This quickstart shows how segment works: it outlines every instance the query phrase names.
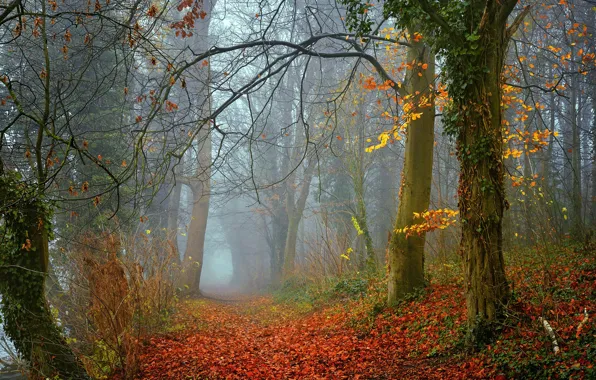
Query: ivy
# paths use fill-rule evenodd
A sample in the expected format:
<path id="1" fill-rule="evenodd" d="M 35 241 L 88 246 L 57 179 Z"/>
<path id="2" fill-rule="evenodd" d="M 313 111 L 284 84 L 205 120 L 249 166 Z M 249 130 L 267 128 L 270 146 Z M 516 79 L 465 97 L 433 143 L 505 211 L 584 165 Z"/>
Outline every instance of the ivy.
<path id="1" fill-rule="evenodd" d="M 76 378 L 87 378 L 86 374 L 79 362 L 67 345 L 60 331 L 56 326 L 45 297 L 44 286 L 48 262 L 48 242 L 52 237 L 52 229 L 51 220 L 55 204 L 44 197 L 43 190 L 22 180 L 22 176 L 18 172 L 8 171 L 0 174 L 0 293 L 2 297 L 0 308 L 4 317 L 4 330 L 19 352 L 43 377 Z"/>
<path id="2" fill-rule="evenodd" d="M 39 247 L 33 243 L 32 228 L 44 228 L 49 237 L 51 233 L 50 225 L 51 207 L 42 197 L 36 195 L 27 184 L 23 182 L 19 173 L 9 171 L 0 176 L 0 210 L 1 214 L 0 233 L 1 242 L 0 247 L 0 293 L 2 297 L 0 308 L 4 317 L 4 328 L 7 334 L 15 343 L 20 353 L 25 357 L 31 356 L 31 346 L 19 343 L 26 339 L 27 331 L 19 327 L 18 319 L 23 309 L 36 310 L 44 305 L 37 304 L 43 300 L 43 284 L 45 277 L 37 259 Z"/>
<path id="3" fill-rule="evenodd" d="M 476 165 L 481 161 L 492 156 L 492 152 L 491 145 L 492 147 L 493 138 L 489 136 L 481 136 L 474 144 L 470 145 L 464 145 L 460 150 L 460 161 L 469 161 L 471 164 Z"/>

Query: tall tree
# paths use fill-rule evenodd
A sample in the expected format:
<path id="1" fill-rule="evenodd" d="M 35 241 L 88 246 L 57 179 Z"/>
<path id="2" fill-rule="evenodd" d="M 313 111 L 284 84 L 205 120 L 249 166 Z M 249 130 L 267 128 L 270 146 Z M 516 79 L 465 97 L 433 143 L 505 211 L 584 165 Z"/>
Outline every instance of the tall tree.
<path id="1" fill-rule="evenodd" d="M 316 161 L 314 157 L 309 157 L 303 171 L 303 177 L 301 182 L 297 182 L 295 170 L 287 179 L 286 198 L 286 208 L 288 220 L 288 227 L 285 242 L 284 254 L 283 275 L 285 279 L 296 273 L 295 272 L 296 248 L 300 221 L 301 221 L 310 191 L 311 182 L 313 177 L 316 165 Z M 294 149 L 293 154 L 292 161 L 295 162 L 302 159 L 302 152 L 298 149 Z M 302 139 L 306 140 L 306 136 L 303 137 L 296 140 L 298 141 Z M 301 143 L 297 146 L 304 146 Z M 299 132 L 300 136 L 304 134 Z"/>
<path id="2" fill-rule="evenodd" d="M 502 109 L 501 104 L 502 82 L 501 74 L 509 40 L 530 8 L 525 9 L 510 23 L 509 18 L 518 0 L 466 2 L 448 2 L 423 0 L 413 1 L 392 0 L 384 4 L 385 15 L 395 17 L 398 26 L 407 27 L 418 22 L 429 45 L 437 50 L 445 61 L 443 74 L 452 103 L 443 114 L 447 132 L 455 136 L 457 143 L 457 155 L 461 165 L 459 192 L 459 207 L 462 224 L 461 253 L 464 257 L 468 330 L 468 343 L 475 343 L 490 337 L 494 331 L 492 323 L 498 319 L 509 297 L 509 288 L 505 275 L 502 242 L 502 225 L 503 213 L 507 205 L 504 192 L 503 169 Z M 371 6 L 356 0 L 345 1 L 350 11 L 348 22 L 362 32 L 367 32 L 372 29 L 364 11 Z"/>
<path id="3" fill-rule="evenodd" d="M 434 56 L 427 45 L 411 38 L 411 45 L 408 49 L 406 61 L 411 69 L 407 71 L 406 88 L 410 95 L 411 113 L 421 113 L 419 117 L 411 118 L 408 125 L 405 149 L 405 158 L 399 197 L 399 204 L 394 231 L 390 240 L 389 257 L 388 304 L 394 305 L 407 294 L 424 286 L 424 263 L 425 233 L 406 234 L 402 231 L 407 227 L 422 221 L 414 215 L 427 211 L 430 200 L 433 160 L 435 107 L 434 85 L 435 69 Z M 411 29 L 411 37 L 415 36 Z"/>
<path id="4" fill-rule="evenodd" d="M 208 117 L 211 113 L 211 95 L 209 87 L 211 80 L 211 70 L 209 62 L 205 60 L 202 64 L 194 67 L 189 73 L 191 77 L 186 82 L 189 93 L 195 99 L 189 104 L 192 122 L 198 123 L 199 129 L 191 150 L 193 161 L 187 161 L 187 168 L 192 172 L 185 179 L 192 192 L 192 211 L 187 233 L 188 237 L 183 263 L 187 275 L 185 284 L 191 294 L 198 294 L 200 290 L 200 282 L 203 265 L 205 238 L 207 227 L 209 211 L 209 202 L 211 189 L 212 139 Z M 201 2 L 200 11 L 203 16 L 196 18 L 188 44 L 190 51 L 206 51 L 209 47 L 209 29 L 212 18 L 212 12 L 217 0 L 208 0 Z"/>

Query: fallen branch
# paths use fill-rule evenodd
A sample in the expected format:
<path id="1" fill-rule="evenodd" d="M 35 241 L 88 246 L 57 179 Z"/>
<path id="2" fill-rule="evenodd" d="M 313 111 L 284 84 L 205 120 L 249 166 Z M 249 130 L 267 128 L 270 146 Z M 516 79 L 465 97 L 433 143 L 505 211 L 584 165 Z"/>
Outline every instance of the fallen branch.
<path id="1" fill-rule="evenodd" d="M 555 354 L 558 354 L 560 350 L 559 347 L 554 331 L 546 319 L 539 317 L 539 321 L 541 321 L 543 325 L 545 330 L 551 339 L 552 341 L 553 346 L 553 350 Z"/>
<path id="2" fill-rule="evenodd" d="M 587 322 L 589 317 L 587 310 L 587 308 L 584 308 L 584 317 L 582 321 L 580 323 L 577 328 L 576 334 L 576 338 L 579 339 L 579 336 L 583 327 Z"/>

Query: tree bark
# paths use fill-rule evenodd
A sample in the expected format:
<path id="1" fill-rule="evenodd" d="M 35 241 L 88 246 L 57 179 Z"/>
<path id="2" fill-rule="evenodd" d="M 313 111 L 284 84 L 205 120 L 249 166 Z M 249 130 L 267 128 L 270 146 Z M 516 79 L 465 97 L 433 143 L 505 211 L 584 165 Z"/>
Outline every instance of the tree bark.
<path id="1" fill-rule="evenodd" d="M 186 285 L 190 294 L 195 295 L 200 293 L 200 282 L 203 265 L 204 252 L 204 248 L 209 211 L 210 173 L 210 169 L 203 169 L 206 171 L 201 174 L 199 182 L 191 186 L 193 197 L 193 207 L 191 215 L 191 219 L 188 230 L 188 237 L 184 261 L 185 266 L 187 273 Z M 210 152 L 211 148 L 210 137 L 206 138 L 205 143 L 208 147 L 202 146 L 200 154 L 204 154 L 206 160 L 208 155 L 210 160 Z"/>
<path id="2" fill-rule="evenodd" d="M 504 269 L 502 229 L 503 214 L 507 204 L 505 199 L 503 153 L 501 94 L 501 74 L 507 43 L 505 24 L 506 17 L 500 17 L 499 12 L 494 11 L 485 14 L 480 33 L 478 62 L 471 62 L 472 67 L 487 67 L 483 74 L 475 73 L 475 79 L 466 89 L 465 95 L 455 99 L 454 105 L 458 118 L 457 154 L 461 164 L 459 188 L 459 206 L 462 228 L 460 251 L 464 259 L 468 332 L 467 340 L 469 344 L 474 345 L 491 340 L 493 331 L 491 324 L 498 319 L 509 297 L 509 289 Z"/>
<path id="3" fill-rule="evenodd" d="M 274 201 L 272 220 L 270 250 L 271 248 L 270 265 L 271 284 L 275 287 L 280 286 L 283 276 L 284 258 L 284 254 L 287 238 L 289 223 L 287 212 L 279 200 Z"/>
<path id="4" fill-rule="evenodd" d="M 389 247 L 388 305 L 394 305 L 406 295 L 425 285 L 424 272 L 424 256 L 425 234 L 407 236 L 402 232 L 395 231 L 422 221 L 414 216 L 414 212 L 420 213 L 428 209 L 430 199 L 434 141 L 434 120 L 435 116 L 433 87 L 435 70 L 434 57 L 427 46 L 419 42 L 415 42 L 408 50 L 407 57 L 407 63 L 416 62 L 408 73 L 407 82 L 408 94 L 420 94 L 413 97 L 413 102 L 417 105 L 412 112 L 422 113 L 421 117 L 412 121 L 408 127 L 405 150 L 405 158 L 399 198 L 400 198 L 396 220 Z M 422 70 L 418 63 L 428 65 L 427 70 Z M 424 97 L 430 105 L 419 106 L 418 103 L 425 103 Z"/>
<path id="5" fill-rule="evenodd" d="M 294 274 L 295 268 L 296 249 L 296 245 L 298 229 L 300 218 L 295 216 L 290 218 L 289 217 L 288 229 L 285 248 L 284 251 L 284 278 L 288 279 L 287 278 Z"/>
<path id="6" fill-rule="evenodd" d="M 304 210 L 310 190 L 310 186 L 315 168 L 315 158 L 306 158 L 303 164 L 304 168 L 302 182 L 300 190 L 296 200 L 296 193 L 298 186 L 296 173 L 291 174 L 286 181 L 286 191 L 285 208 L 288 226 L 285 238 L 285 244 L 283 256 L 283 266 L 282 279 L 286 279 L 295 274 L 295 270 L 296 248 L 299 225 L 303 215 Z M 300 149 L 307 149 L 308 145 L 308 137 L 306 133 L 301 133 L 296 135 L 295 142 L 295 147 L 288 152 L 289 155 L 284 160 L 284 171 L 291 170 L 290 165 L 298 165 L 301 155 L 308 153 Z M 304 115 L 298 116 L 300 129 L 309 128 L 312 123 L 313 113 L 311 112 L 304 123 Z M 311 80 L 315 70 L 312 70 L 304 74 L 307 84 Z M 292 93 L 295 91 L 292 80 L 288 85 Z M 307 94 L 310 92 L 310 87 L 302 90 Z"/>
<path id="7" fill-rule="evenodd" d="M 526 192 L 528 195 L 523 203 L 523 209 L 525 225 L 524 228 L 524 235 L 523 237 L 526 245 L 532 245 L 535 243 L 535 239 L 533 225 L 534 224 L 532 219 L 535 214 L 535 210 L 533 204 L 533 199 L 531 195 L 534 192 L 530 185 L 533 176 L 532 161 L 527 147 L 524 152 L 523 167 L 523 176 L 524 174 Z M 525 130 L 532 135 L 533 131 L 533 126 L 537 111 L 535 109 L 529 113 Z"/>
<path id="8" fill-rule="evenodd" d="M 362 239 L 364 240 L 365 254 L 361 263 L 360 264 L 361 269 L 370 271 L 372 273 L 376 268 L 376 259 L 373 241 L 368 225 L 366 207 L 365 202 L 363 197 L 359 197 L 357 201 L 357 213 L 358 215 L 357 220 L 360 228 L 362 232 Z"/>

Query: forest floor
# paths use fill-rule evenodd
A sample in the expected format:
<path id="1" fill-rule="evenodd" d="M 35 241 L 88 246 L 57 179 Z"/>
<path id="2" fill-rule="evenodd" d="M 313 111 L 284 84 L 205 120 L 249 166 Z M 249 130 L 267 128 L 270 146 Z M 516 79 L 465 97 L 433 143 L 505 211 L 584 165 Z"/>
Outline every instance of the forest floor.
<path id="1" fill-rule="evenodd" d="M 562 248 L 552 258 L 540 252 L 519 255 L 509 260 L 508 270 L 513 290 L 508 315 L 500 330 L 498 339 L 491 345 L 472 353 L 464 349 L 465 304 L 461 280 L 456 273 L 446 285 L 436 280 L 421 293 L 394 309 L 383 307 L 384 281 L 340 280 L 333 288 L 333 297 L 323 291 L 313 296 L 312 288 L 308 299 L 295 294 L 291 297 L 214 295 L 204 298 L 182 302 L 166 333 L 152 338 L 144 346 L 139 379 L 391 379 L 546 378 L 550 376 L 564 378 L 593 378 L 596 352 L 596 324 L 592 315 L 583 325 L 584 310 L 596 311 L 596 256 L 593 249 Z M 547 319 L 556 333 L 561 352 L 553 353 L 553 344 L 539 321 L 541 316 Z"/>

